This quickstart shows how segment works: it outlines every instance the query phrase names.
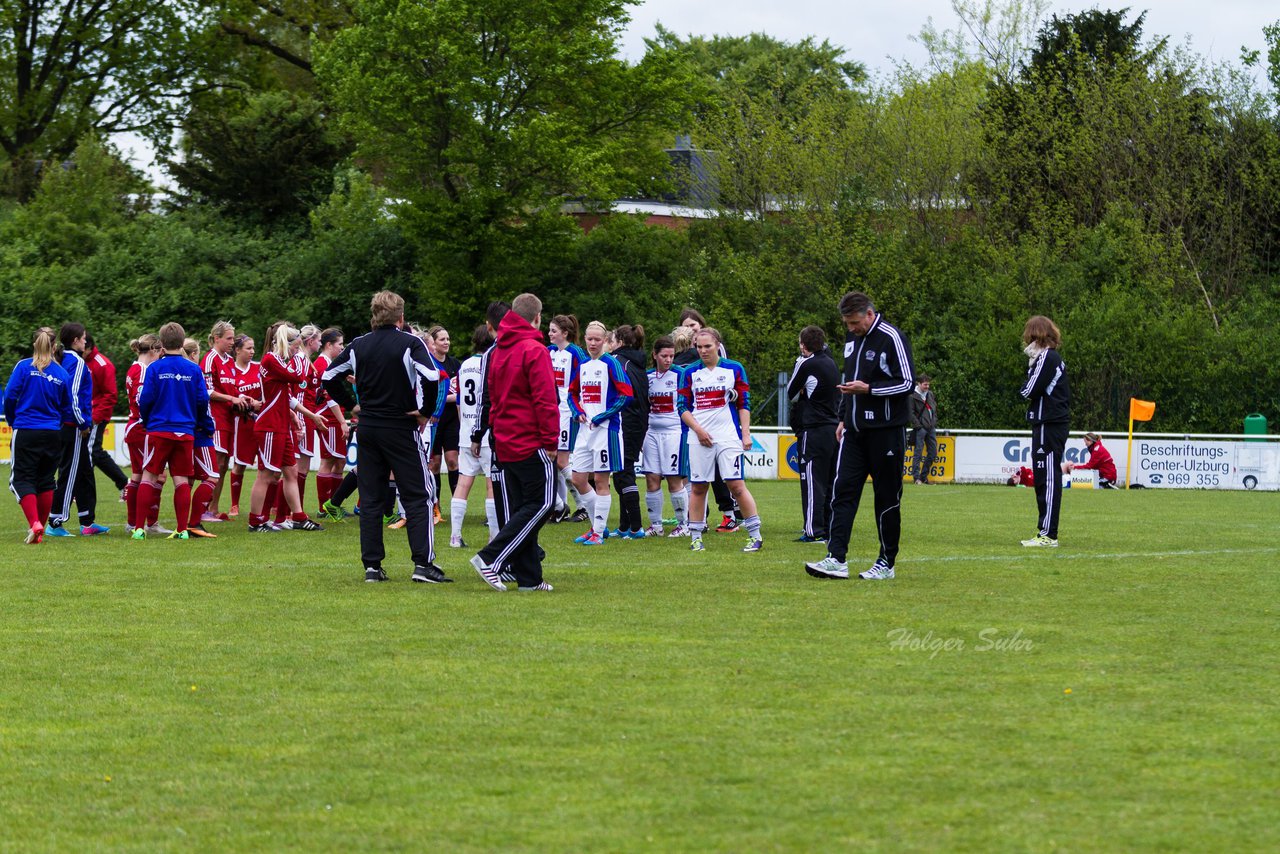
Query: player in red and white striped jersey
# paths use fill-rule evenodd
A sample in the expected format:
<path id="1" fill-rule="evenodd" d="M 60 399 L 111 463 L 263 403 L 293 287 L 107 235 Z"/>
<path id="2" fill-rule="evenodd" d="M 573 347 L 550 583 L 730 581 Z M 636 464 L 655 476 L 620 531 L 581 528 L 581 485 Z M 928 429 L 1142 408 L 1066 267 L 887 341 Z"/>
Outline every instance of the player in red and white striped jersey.
<path id="1" fill-rule="evenodd" d="M 156 360 L 163 351 L 159 337 L 152 333 L 147 333 L 129 343 L 137 358 L 127 371 L 125 384 L 129 410 L 129 416 L 124 429 L 124 437 L 130 460 L 131 472 L 126 491 L 127 528 L 131 531 L 137 526 L 147 527 L 158 522 L 159 503 L 154 506 L 155 518 L 151 517 L 152 508 L 138 508 L 138 486 L 142 479 L 146 434 L 138 408 L 138 398 L 144 379 L 146 367 Z"/>
<path id="2" fill-rule="evenodd" d="M 231 492 L 231 506 L 227 514 L 233 518 L 238 517 L 244 472 L 248 466 L 253 465 L 256 457 L 257 443 L 254 427 L 257 412 L 262 406 L 262 390 L 260 364 L 253 360 L 255 353 L 255 340 L 245 334 L 236 337 L 233 349 L 234 359 L 233 374 L 236 380 L 236 393 L 244 402 L 236 408 L 230 470 Z"/>
<path id="3" fill-rule="evenodd" d="M 324 506 L 341 484 L 347 460 L 347 442 L 349 430 L 345 415 L 340 405 L 321 389 L 320 409 L 324 420 L 324 426 L 316 428 L 318 443 L 318 459 L 317 484 L 318 502 L 321 516 L 325 513 Z M 320 354 L 313 362 L 314 373 L 319 378 L 344 348 L 344 338 L 342 330 L 331 326 L 320 333 Z"/>
<path id="4" fill-rule="evenodd" d="M 259 533 L 276 529 L 267 523 L 267 517 L 275 503 L 277 490 L 283 490 L 294 530 L 323 530 L 303 512 L 297 486 L 297 454 L 294 411 L 299 410 L 311 420 L 322 423 L 321 417 L 302 408 L 298 398 L 311 366 L 298 358 L 301 345 L 300 332 L 285 322 L 280 322 L 269 328 L 266 339 L 272 343 L 260 362 L 264 402 L 255 421 L 255 431 L 258 441 L 258 474 L 251 496 L 250 530 Z"/>

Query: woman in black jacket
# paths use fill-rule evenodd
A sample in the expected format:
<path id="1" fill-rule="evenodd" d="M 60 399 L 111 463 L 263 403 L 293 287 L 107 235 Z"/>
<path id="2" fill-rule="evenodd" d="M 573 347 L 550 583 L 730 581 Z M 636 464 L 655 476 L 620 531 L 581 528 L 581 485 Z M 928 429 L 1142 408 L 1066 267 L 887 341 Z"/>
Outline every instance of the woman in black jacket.
<path id="1" fill-rule="evenodd" d="M 644 352 L 644 327 L 639 325 L 622 325 L 613 332 L 618 346 L 610 352 L 621 364 L 633 389 L 632 399 L 621 412 L 623 439 L 623 469 L 613 475 L 615 488 L 619 495 L 620 513 L 618 530 L 623 537 L 637 539 L 645 537 L 645 528 L 640 507 L 640 496 L 635 477 L 635 469 L 648 428 L 649 399 L 646 360 Z"/>
<path id="2" fill-rule="evenodd" d="M 1069 430 L 1070 392 L 1066 366 L 1058 351 L 1061 341 L 1060 330 L 1048 317 L 1036 315 L 1027 320 L 1022 339 L 1029 362 L 1027 378 L 1020 393 L 1028 402 L 1027 418 L 1032 426 L 1032 445 L 1034 481 L 1038 512 L 1038 535 L 1022 542 L 1024 547 L 1057 547 L 1058 527 L 1063 481 L 1064 452 Z"/>

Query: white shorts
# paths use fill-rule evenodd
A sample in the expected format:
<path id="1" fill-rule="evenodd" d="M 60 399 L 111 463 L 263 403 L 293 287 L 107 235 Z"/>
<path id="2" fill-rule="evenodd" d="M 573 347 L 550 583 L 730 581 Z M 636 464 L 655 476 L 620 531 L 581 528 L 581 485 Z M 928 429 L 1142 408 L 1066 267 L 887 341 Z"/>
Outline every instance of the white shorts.
<path id="1" fill-rule="evenodd" d="M 571 457 L 571 469 L 575 472 L 591 473 L 596 472 L 612 472 L 621 471 L 623 466 L 622 439 L 621 429 L 614 434 L 606 425 L 592 427 L 580 423 Z"/>
<path id="2" fill-rule="evenodd" d="M 460 448 L 458 462 L 458 471 L 461 476 L 474 477 L 482 476 L 487 478 L 491 477 L 492 465 L 492 452 L 490 446 L 487 441 L 480 445 L 479 457 L 473 456 L 470 451 L 470 446 Z"/>
<path id="3" fill-rule="evenodd" d="M 560 411 L 558 442 L 557 451 L 573 451 L 576 438 L 580 431 L 581 425 L 573 418 L 567 409 L 563 408 Z"/>
<path id="4" fill-rule="evenodd" d="M 646 434 L 642 448 L 641 464 L 643 473 L 665 476 L 688 476 L 688 463 L 687 446 L 682 429 L 657 432 L 650 431 Z"/>
<path id="5" fill-rule="evenodd" d="M 696 483 L 709 483 L 715 480 L 717 463 L 721 476 L 726 481 L 743 479 L 743 452 L 741 443 L 718 443 L 711 447 L 704 447 L 698 440 L 696 434 L 691 431 L 688 434 L 688 454 L 690 481 Z"/>

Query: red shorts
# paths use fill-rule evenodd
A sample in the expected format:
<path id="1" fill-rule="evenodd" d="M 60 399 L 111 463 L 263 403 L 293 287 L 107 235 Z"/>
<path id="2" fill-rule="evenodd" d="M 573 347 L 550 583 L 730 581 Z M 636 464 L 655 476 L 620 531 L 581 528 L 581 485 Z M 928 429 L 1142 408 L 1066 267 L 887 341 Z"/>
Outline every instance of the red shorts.
<path id="1" fill-rule="evenodd" d="M 218 480 L 219 476 L 214 459 L 214 448 L 206 446 L 193 449 L 194 470 L 201 480 Z"/>
<path id="2" fill-rule="evenodd" d="M 320 455 L 324 458 L 345 460 L 347 456 L 347 442 L 339 427 L 326 422 L 326 425 L 318 430 L 318 434 L 320 441 Z"/>
<path id="3" fill-rule="evenodd" d="M 213 450 L 222 455 L 229 455 L 233 446 L 234 436 L 234 432 L 232 428 L 219 426 L 215 430 L 213 438 Z"/>
<path id="4" fill-rule="evenodd" d="M 274 472 L 280 472 L 283 468 L 295 465 L 297 461 L 297 452 L 294 433 L 291 429 L 283 431 L 266 431 L 257 433 L 258 453 L 258 467 Z"/>
<path id="5" fill-rule="evenodd" d="M 245 417 L 237 417 L 235 424 L 234 439 L 232 449 L 232 456 L 235 463 L 242 466 L 252 466 L 256 460 L 257 442 L 253 420 Z"/>
<path id="6" fill-rule="evenodd" d="M 126 446 L 129 456 L 131 469 L 133 473 L 140 475 L 144 469 L 146 437 L 145 432 L 140 426 L 126 435 Z"/>
<path id="7" fill-rule="evenodd" d="M 308 457 L 315 457 L 319 455 L 320 451 L 320 438 L 323 433 L 323 428 L 317 429 L 313 422 L 308 418 L 304 423 L 304 429 L 302 438 L 300 440 L 299 453 Z"/>
<path id="8" fill-rule="evenodd" d="M 194 476 L 193 450 L 194 436 L 163 432 L 147 432 L 143 463 L 145 471 L 158 475 L 162 473 L 167 465 L 171 476 L 190 478 Z"/>

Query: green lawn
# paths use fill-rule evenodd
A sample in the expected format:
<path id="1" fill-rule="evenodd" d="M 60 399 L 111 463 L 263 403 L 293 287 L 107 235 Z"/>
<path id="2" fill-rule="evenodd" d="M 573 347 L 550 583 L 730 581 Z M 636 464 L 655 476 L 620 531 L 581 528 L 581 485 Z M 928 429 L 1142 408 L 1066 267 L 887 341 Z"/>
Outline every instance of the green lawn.
<path id="1" fill-rule="evenodd" d="M 354 519 L 320 534 L 249 535 L 240 524 L 219 526 L 219 541 L 126 540 L 122 506 L 104 486 L 106 537 L 20 544 L 25 527 L 12 500 L 0 516 L 0 850 L 635 850 L 1256 851 L 1280 849 L 1280 676 L 1279 494 L 1161 491 L 1068 493 L 1059 550 L 1028 552 L 1017 541 L 1033 533 L 1034 495 L 1026 488 L 939 486 L 906 488 L 904 548 L 894 582 L 816 582 L 801 567 L 822 549 L 792 542 L 800 520 L 796 484 L 758 483 L 767 550 L 743 556 L 744 535 L 708 534 L 708 552 L 691 556 L 685 540 L 614 542 L 593 550 L 570 544 L 580 525 L 544 529 L 552 594 L 492 593 L 469 568 L 466 553 L 441 547 L 439 561 L 457 584 L 411 585 L 403 532 L 389 532 L 391 584 L 363 584 Z M 870 504 L 855 526 L 851 570 L 873 558 Z M 465 536 L 483 537 L 478 515 Z"/>

